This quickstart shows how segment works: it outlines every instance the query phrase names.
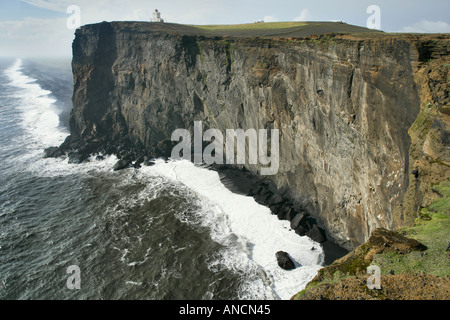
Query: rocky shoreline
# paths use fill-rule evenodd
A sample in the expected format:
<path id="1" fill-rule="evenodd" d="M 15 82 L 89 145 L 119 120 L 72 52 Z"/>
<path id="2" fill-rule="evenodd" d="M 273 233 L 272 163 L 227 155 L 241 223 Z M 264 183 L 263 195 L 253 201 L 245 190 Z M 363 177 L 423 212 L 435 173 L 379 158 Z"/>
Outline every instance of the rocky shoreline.
<path id="1" fill-rule="evenodd" d="M 266 179 L 254 175 L 244 168 L 226 165 L 216 165 L 208 167 L 218 172 L 224 185 L 233 192 L 253 197 L 259 204 L 269 207 L 274 215 L 276 215 L 281 220 L 286 220 L 291 222 L 291 228 L 300 236 L 307 236 L 313 240 L 321 244 L 325 254 L 325 265 L 329 265 L 338 259 L 346 255 L 349 251 L 339 245 L 332 236 L 320 220 L 309 213 L 306 208 L 294 203 L 289 197 L 282 193 L 279 193 L 275 185 Z"/>
<path id="2" fill-rule="evenodd" d="M 231 192 L 253 197 L 257 203 L 269 207 L 273 215 L 277 215 L 278 219 L 290 221 L 292 229 L 300 236 L 307 236 L 322 245 L 325 255 L 325 266 L 347 254 L 347 250 L 338 245 L 320 221 L 309 212 L 307 207 L 294 202 L 285 194 L 278 192 L 276 185 L 269 180 L 253 174 L 241 166 L 221 165 L 203 166 L 207 169 L 217 171 L 222 182 Z M 87 161 L 93 155 L 97 154 L 96 160 L 103 160 L 106 155 L 116 155 L 118 160 L 112 169 L 116 171 L 132 167 L 137 169 L 154 164 L 152 159 L 161 158 L 168 160 L 170 152 L 169 145 L 165 149 L 151 152 L 139 146 L 133 145 L 127 141 L 120 141 L 117 145 L 106 142 L 82 143 L 78 141 L 73 141 L 70 135 L 60 147 L 51 147 L 44 150 L 44 157 L 51 158 L 68 157 L 71 164 L 79 164 Z"/>
<path id="3" fill-rule="evenodd" d="M 376 229 L 397 230 L 414 224 L 421 210 L 438 198 L 432 187 L 449 178 L 448 144 L 449 128 L 448 85 L 450 35 L 347 34 L 321 35 L 304 38 L 283 37 L 272 39 L 192 33 L 193 29 L 177 25 L 124 22 L 104 23 L 78 28 L 73 45 L 74 105 L 70 120 L 71 136 L 59 147 L 49 148 L 44 152 L 47 157 L 67 156 L 70 163 L 83 163 L 93 154 L 106 155 L 115 154 L 119 159 L 113 170 L 150 165 L 156 156 L 169 157 L 172 149 L 171 135 L 177 128 L 191 128 L 194 121 L 201 120 L 207 128 L 280 129 L 281 144 L 278 173 L 267 180 L 258 177 L 259 165 L 248 165 L 244 168 L 223 166 L 212 167 L 229 187 L 253 198 L 268 207 L 279 219 L 291 221 L 291 229 L 320 243 L 325 248 L 326 266 L 347 252 L 336 244 L 352 250 L 365 243 Z M 279 257 L 288 257 L 289 253 L 280 253 Z"/>

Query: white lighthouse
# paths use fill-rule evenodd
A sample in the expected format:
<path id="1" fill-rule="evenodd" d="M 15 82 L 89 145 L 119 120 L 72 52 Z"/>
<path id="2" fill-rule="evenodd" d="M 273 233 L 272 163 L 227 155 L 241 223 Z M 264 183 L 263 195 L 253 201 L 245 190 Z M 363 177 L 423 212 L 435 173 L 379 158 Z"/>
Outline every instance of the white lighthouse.
<path id="1" fill-rule="evenodd" d="M 153 13 L 152 17 L 151 22 L 164 22 L 164 21 L 161 17 L 161 13 L 157 10 L 159 9 L 155 9 L 155 11 Z"/>

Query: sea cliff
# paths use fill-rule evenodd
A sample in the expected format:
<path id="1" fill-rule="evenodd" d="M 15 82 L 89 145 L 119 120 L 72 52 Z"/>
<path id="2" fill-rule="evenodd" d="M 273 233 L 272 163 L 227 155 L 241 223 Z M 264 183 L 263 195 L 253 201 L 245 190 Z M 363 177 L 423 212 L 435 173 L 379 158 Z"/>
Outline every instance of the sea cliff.
<path id="1" fill-rule="evenodd" d="M 68 154 L 71 162 L 83 162 L 90 153 L 115 154 L 127 162 L 139 164 L 152 157 L 170 155 L 172 131 L 181 128 L 193 130 L 194 121 L 202 121 L 205 129 L 278 129 L 280 133 L 279 169 L 277 174 L 265 178 L 275 187 L 275 193 L 290 201 L 297 210 L 319 219 L 324 229 L 344 248 L 353 249 L 368 240 L 372 232 L 378 228 L 393 230 L 413 224 L 423 203 L 435 198 L 429 184 L 449 179 L 448 77 L 425 72 L 432 61 L 438 61 L 448 70 L 449 35 L 402 35 L 373 32 L 337 23 L 321 28 L 288 29 L 274 33 L 215 32 L 196 27 L 168 24 L 125 22 L 104 22 L 79 28 L 73 43 L 73 69 L 74 83 L 73 106 L 70 121 L 71 136 L 57 149 L 48 150 L 48 155 Z M 284 210 L 281 203 L 275 203 L 272 210 L 282 219 L 293 219 L 296 215 Z M 242 166 L 254 176 L 260 176 L 260 164 Z"/>

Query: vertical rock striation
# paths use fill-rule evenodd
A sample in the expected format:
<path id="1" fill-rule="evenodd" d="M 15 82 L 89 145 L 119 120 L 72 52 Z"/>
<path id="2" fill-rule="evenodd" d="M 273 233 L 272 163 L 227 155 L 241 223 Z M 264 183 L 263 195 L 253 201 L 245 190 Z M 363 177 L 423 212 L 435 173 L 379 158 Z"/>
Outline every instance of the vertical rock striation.
<path id="1" fill-rule="evenodd" d="M 306 38 L 284 38 L 276 39 L 211 36 L 188 30 L 180 32 L 169 26 L 164 30 L 151 24 L 127 23 L 102 23 L 78 28 L 73 45 L 74 105 L 71 117 L 71 135 L 60 148 L 72 154 L 83 152 L 125 153 L 134 150 L 141 156 L 148 154 L 155 155 L 171 153 L 171 133 L 178 128 L 192 129 L 194 121 L 202 121 L 205 128 L 230 129 L 266 129 L 275 128 L 280 130 L 280 166 L 277 175 L 268 177 L 277 187 L 279 192 L 319 219 L 338 242 L 349 249 L 363 243 L 376 228 L 394 229 L 405 223 L 403 201 L 411 179 L 409 158 L 410 144 L 409 129 L 416 119 L 422 105 L 414 75 L 423 56 L 421 37 L 381 35 L 362 37 L 347 35 L 314 36 Z M 256 176 L 260 170 L 259 165 L 245 165 Z"/>

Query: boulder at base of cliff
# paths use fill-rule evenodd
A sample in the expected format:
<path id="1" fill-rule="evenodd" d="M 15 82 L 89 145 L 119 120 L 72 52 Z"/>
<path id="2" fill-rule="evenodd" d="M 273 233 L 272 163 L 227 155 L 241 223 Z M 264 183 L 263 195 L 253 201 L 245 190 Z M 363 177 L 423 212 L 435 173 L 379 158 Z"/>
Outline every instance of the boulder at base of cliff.
<path id="1" fill-rule="evenodd" d="M 321 243 L 325 241 L 325 239 L 324 235 L 320 229 L 317 225 L 314 225 L 311 230 L 310 230 L 305 234 L 314 241 Z"/>
<path id="2" fill-rule="evenodd" d="M 44 158 L 58 158 L 64 155 L 64 152 L 58 147 L 50 147 L 44 150 Z"/>
<path id="3" fill-rule="evenodd" d="M 145 160 L 147 161 L 144 161 L 143 165 L 146 166 L 154 166 L 156 163 L 153 161 Z"/>
<path id="4" fill-rule="evenodd" d="M 296 268 L 294 263 L 287 252 L 280 251 L 276 253 L 276 256 L 278 264 L 282 269 L 287 270 L 292 270 Z"/>
<path id="5" fill-rule="evenodd" d="M 69 160 L 68 163 L 71 164 L 80 164 L 87 160 L 88 159 L 88 155 L 79 153 L 74 153 L 69 156 Z"/>
<path id="6" fill-rule="evenodd" d="M 290 225 L 292 229 L 296 229 L 305 222 L 306 217 L 304 213 L 298 213 L 291 221 Z"/>
<path id="7" fill-rule="evenodd" d="M 299 236 L 304 236 L 306 235 L 308 231 L 304 226 L 301 225 L 299 226 L 295 229 L 296 234 L 301 235 Z"/>
<path id="8" fill-rule="evenodd" d="M 117 171 L 125 169 L 129 167 L 131 163 L 130 161 L 125 159 L 120 159 L 122 160 L 117 161 L 113 168 L 114 171 Z"/>

